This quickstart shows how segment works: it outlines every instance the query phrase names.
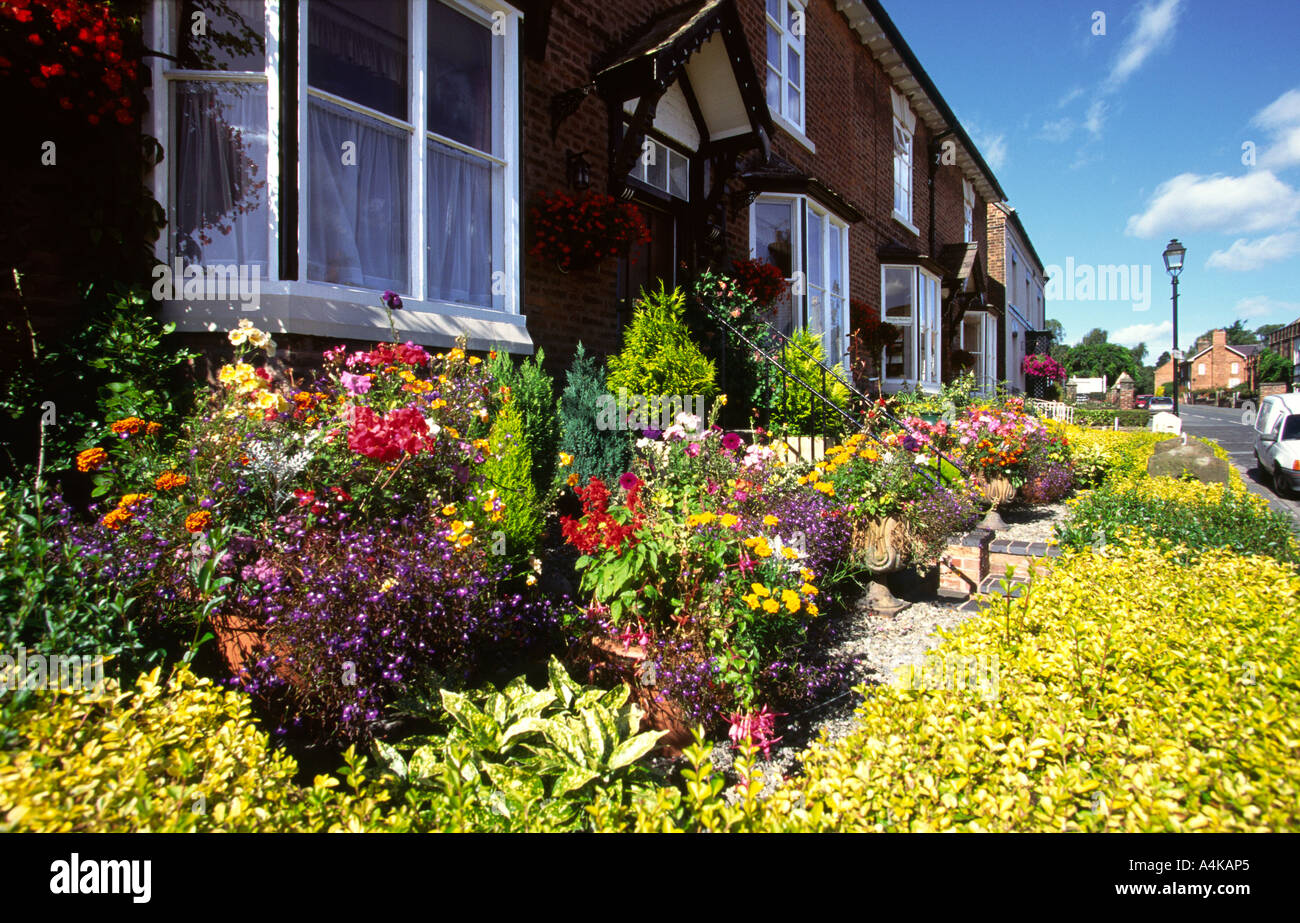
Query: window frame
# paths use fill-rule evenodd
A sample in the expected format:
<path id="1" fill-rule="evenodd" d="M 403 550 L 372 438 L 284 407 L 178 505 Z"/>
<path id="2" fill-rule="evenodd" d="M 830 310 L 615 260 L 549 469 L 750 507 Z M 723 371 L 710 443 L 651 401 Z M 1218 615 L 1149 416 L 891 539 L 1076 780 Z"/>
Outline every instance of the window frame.
<path id="1" fill-rule="evenodd" d="M 967 179 L 963 177 L 963 220 L 964 240 L 968 242 L 975 242 L 975 212 L 976 196 L 973 184 Z"/>
<path id="2" fill-rule="evenodd" d="M 810 221 L 817 220 L 822 224 L 821 252 L 818 256 L 824 282 L 829 282 L 831 265 L 829 229 L 834 225 L 840 232 L 840 246 L 841 274 L 843 286 L 840 325 L 842 342 L 839 362 L 829 363 L 830 353 L 826 356 L 829 365 L 849 369 L 848 339 L 850 335 L 851 272 L 849 238 L 850 224 L 827 207 L 805 194 L 789 193 L 760 193 L 749 209 L 749 259 L 760 259 L 757 250 L 757 204 L 789 204 L 791 211 L 791 275 L 785 279 L 792 284 L 802 279 L 802 295 L 791 294 L 791 311 L 795 321 L 793 330 L 807 329 L 812 303 L 812 279 L 810 269 L 812 256 L 808 251 L 809 227 Z M 823 347 L 828 346 L 830 300 L 828 296 L 823 307 L 822 328 Z M 822 289 L 829 292 L 829 284 Z"/>
<path id="3" fill-rule="evenodd" d="M 911 339 L 913 363 L 912 374 L 897 378 L 886 377 L 887 366 L 883 349 L 880 358 L 881 390 L 893 392 L 919 385 L 925 392 L 934 393 L 939 390 L 942 379 L 942 311 L 941 302 L 942 284 L 939 277 L 920 266 L 909 264 L 881 264 L 881 322 L 908 327 L 908 332 L 903 334 Z M 903 270 L 910 274 L 912 314 L 906 324 L 888 319 L 886 311 L 886 280 L 889 270 Z"/>
<path id="4" fill-rule="evenodd" d="M 806 50 L 808 6 L 805 0 L 777 0 L 784 14 L 792 10 L 801 14 L 804 25 L 804 35 L 795 35 L 790 32 L 786 24 L 773 20 L 765 2 L 764 7 L 764 20 L 766 27 L 774 28 L 778 34 L 780 60 L 775 68 L 765 51 L 764 92 L 766 96 L 766 75 L 769 70 L 778 76 L 781 86 L 777 107 L 771 110 L 773 115 L 796 130 L 800 136 L 806 133 L 807 95 L 806 74 Z M 789 53 L 792 48 L 799 56 L 798 94 L 799 98 L 799 119 L 791 118 L 787 111 L 788 103 L 788 91 L 791 86 L 790 76 L 786 73 Z"/>
<path id="5" fill-rule="evenodd" d="M 916 115 L 905 95 L 891 86 L 892 127 L 891 131 L 893 175 L 892 217 L 917 236 L 921 233 L 913 221 L 915 206 L 915 170 L 916 166 L 915 147 Z"/>
<path id="6" fill-rule="evenodd" d="M 413 332 L 423 342 L 451 343 L 463 329 L 458 320 L 478 321 L 475 338 L 514 349 L 532 349 L 522 312 L 521 163 L 522 50 L 520 41 L 523 12 L 503 0 L 435 0 L 490 27 L 499 20 L 505 35 L 493 34 L 493 134 L 500 142 L 499 152 L 489 154 L 427 131 L 427 8 L 425 0 L 408 0 L 408 122 L 308 86 L 308 20 L 311 0 L 265 0 L 265 69 L 260 72 L 182 70 L 158 55 L 149 60 L 152 77 L 150 127 L 170 155 L 178 118 L 172 85 L 178 82 L 241 81 L 264 85 L 267 99 L 267 277 L 261 280 L 262 311 L 284 331 L 326 336 L 368 337 L 371 330 L 387 329 L 388 320 L 374 290 L 356 285 L 308 279 L 310 194 L 307 161 L 311 99 L 319 99 L 379 121 L 408 128 L 409 291 L 401 291 L 406 310 L 396 317 L 399 327 Z M 432 141 L 491 160 L 501 176 L 493 178 L 492 202 L 493 288 L 504 289 L 489 305 L 464 304 L 430 297 L 427 277 L 427 145 Z M 298 161 L 293 176 L 281 175 L 284 111 L 281 103 L 280 44 L 281 12 L 295 3 L 299 22 L 297 84 L 295 94 Z M 146 9 L 146 32 L 155 48 L 174 53 L 180 5 L 176 0 L 153 0 Z M 285 279 L 281 256 L 281 190 L 291 183 L 297 184 L 297 279 Z M 228 304 L 175 306 L 168 311 L 185 319 L 181 329 L 214 330 L 231 319 Z M 175 205 L 175 161 L 169 155 L 166 169 L 153 170 L 152 192 L 170 219 Z M 170 266 L 177 257 L 174 226 L 155 241 L 155 258 Z"/>

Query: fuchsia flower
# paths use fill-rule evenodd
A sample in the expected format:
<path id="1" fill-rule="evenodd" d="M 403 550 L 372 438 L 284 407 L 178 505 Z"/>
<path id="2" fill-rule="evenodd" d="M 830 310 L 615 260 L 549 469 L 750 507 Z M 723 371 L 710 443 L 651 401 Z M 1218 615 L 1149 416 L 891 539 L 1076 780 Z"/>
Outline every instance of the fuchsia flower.
<path id="1" fill-rule="evenodd" d="M 747 741 L 759 747 L 765 758 L 769 757 L 772 745 L 778 743 L 783 737 L 774 736 L 776 718 L 785 714 L 771 712 L 766 705 L 758 710 L 742 714 L 734 713 L 729 716 L 730 727 L 729 736 L 734 746 L 739 747 L 742 741 Z"/>
<path id="2" fill-rule="evenodd" d="M 722 437 L 722 447 L 728 451 L 736 451 L 742 444 L 741 438 L 738 434 L 729 432 Z"/>
<path id="3" fill-rule="evenodd" d="M 627 472 L 619 477 L 619 485 L 623 490 L 628 491 L 634 490 L 642 483 L 639 477 L 634 472 Z"/>

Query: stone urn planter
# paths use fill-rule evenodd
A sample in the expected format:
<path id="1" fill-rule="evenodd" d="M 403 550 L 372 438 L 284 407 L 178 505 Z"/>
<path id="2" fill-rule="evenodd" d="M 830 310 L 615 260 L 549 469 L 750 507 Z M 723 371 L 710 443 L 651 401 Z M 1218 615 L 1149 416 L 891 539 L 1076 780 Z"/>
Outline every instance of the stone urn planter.
<path id="1" fill-rule="evenodd" d="M 884 615 L 893 616 L 907 608 L 911 603 L 893 597 L 885 581 L 886 576 L 900 569 L 905 565 L 904 524 L 892 517 L 876 517 L 859 524 L 855 524 L 852 537 L 852 547 L 856 558 L 871 570 L 873 577 L 868 593 L 867 602 L 872 612 Z"/>
<path id="2" fill-rule="evenodd" d="M 999 510 L 1014 500 L 1018 492 L 1009 479 L 1001 476 L 996 476 L 991 478 L 985 477 L 981 479 L 984 491 L 990 503 L 990 509 L 980 524 L 981 528 L 991 529 L 996 532 L 1005 530 L 1007 525 L 1000 515 Z"/>
<path id="3" fill-rule="evenodd" d="M 666 732 L 659 740 L 659 745 L 668 757 L 680 756 L 681 749 L 693 742 L 693 732 L 679 703 L 670 700 L 658 690 L 652 664 L 648 661 L 646 651 L 642 646 L 629 644 L 616 639 L 599 637 L 592 640 L 593 647 L 621 670 L 632 675 L 632 680 L 623 680 L 629 689 L 631 699 L 642 712 L 640 731 L 654 730 Z"/>

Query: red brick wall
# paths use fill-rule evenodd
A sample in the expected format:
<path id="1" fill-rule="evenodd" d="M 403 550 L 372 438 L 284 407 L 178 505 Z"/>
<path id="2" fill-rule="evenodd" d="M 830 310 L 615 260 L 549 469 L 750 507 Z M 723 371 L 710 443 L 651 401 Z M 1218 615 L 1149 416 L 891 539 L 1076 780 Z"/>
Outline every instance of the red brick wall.
<path id="1" fill-rule="evenodd" d="M 929 252 L 928 130 L 919 120 L 914 145 L 913 222 L 922 232 L 915 236 L 892 218 L 893 162 L 891 82 L 830 0 L 811 0 L 807 12 L 805 79 L 806 133 L 817 149 L 815 155 L 778 126 L 772 139 L 774 152 L 834 188 L 866 216 L 849 230 L 851 296 L 878 308 L 880 299 L 879 247 L 890 242 Z M 549 103 L 554 94 L 588 83 L 595 58 L 620 44 L 658 11 L 676 5 L 675 0 L 575 0 L 555 5 L 544 63 L 524 59 L 523 213 L 540 193 L 565 187 L 565 150 L 587 150 L 592 167 L 592 189 L 608 188 L 607 113 L 604 101 L 594 94 L 562 124 L 554 143 L 550 137 Z M 525 255 L 523 303 L 531 335 L 557 366 L 565 363 L 579 339 L 598 353 L 616 350 L 619 341 L 616 308 L 616 269 L 611 260 L 596 269 L 566 274 Z M 935 177 L 935 249 L 963 239 L 962 175 L 956 166 L 938 166 Z M 765 62 L 764 0 L 737 0 L 756 74 L 762 79 Z M 748 214 L 728 216 L 727 251 L 732 259 L 748 257 Z M 983 249 L 987 242 L 986 204 L 979 198 L 975 212 L 976 235 Z M 525 229 L 524 247 L 531 242 Z"/>

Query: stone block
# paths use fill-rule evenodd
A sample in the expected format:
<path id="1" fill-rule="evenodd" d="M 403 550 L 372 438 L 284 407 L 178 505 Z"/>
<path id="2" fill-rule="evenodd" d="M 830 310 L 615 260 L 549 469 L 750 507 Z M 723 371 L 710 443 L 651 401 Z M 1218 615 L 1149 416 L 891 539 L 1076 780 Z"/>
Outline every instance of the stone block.
<path id="1" fill-rule="evenodd" d="M 1174 449 L 1153 455 L 1148 462 L 1147 471 L 1149 476 L 1180 478 L 1187 474 L 1194 476 L 1203 483 L 1218 483 L 1227 484 L 1229 480 L 1229 467 L 1226 461 L 1199 450 L 1192 446 L 1181 446 Z"/>

